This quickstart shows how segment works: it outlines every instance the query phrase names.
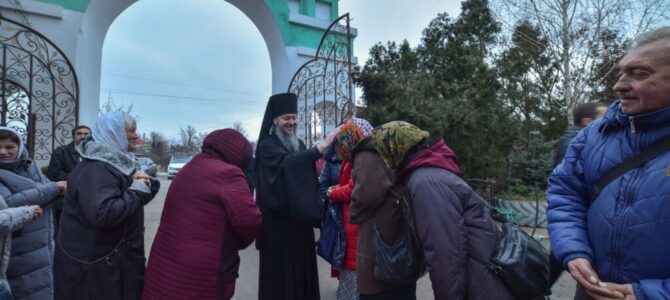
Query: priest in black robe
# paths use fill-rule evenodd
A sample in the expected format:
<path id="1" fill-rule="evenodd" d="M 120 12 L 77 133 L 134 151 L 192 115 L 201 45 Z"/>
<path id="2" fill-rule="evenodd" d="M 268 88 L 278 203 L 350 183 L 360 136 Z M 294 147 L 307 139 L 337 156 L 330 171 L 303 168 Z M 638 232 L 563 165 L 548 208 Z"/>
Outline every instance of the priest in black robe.
<path id="1" fill-rule="evenodd" d="M 321 156 L 322 152 L 331 144 L 338 130 L 329 133 L 324 142 L 308 149 L 303 142 L 297 138 L 297 95 L 289 93 L 270 96 L 258 141 L 256 156 L 256 180 L 257 202 L 262 212 L 262 230 L 256 244 L 260 253 L 259 300 L 316 300 L 320 299 L 313 226 L 320 217 L 321 202 L 318 191 L 318 178 L 315 163 Z"/>

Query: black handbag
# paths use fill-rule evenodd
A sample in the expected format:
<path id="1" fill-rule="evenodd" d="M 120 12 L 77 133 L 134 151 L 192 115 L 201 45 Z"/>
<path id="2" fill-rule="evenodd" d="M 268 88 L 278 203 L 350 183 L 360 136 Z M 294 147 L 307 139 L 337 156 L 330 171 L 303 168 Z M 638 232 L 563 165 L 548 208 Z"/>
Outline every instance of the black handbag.
<path id="1" fill-rule="evenodd" d="M 404 186 L 395 185 L 391 190 L 402 210 L 402 226 L 400 234 L 397 240 L 391 246 L 384 241 L 375 223 L 373 226 L 373 247 L 374 251 L 373 264 L 373 272 L 374 276 L 378 281 L 396 286 L 402 286 L 416 282 L 426 271 L 425 259 L 422 246 L 419 241 L 414 229 L 412 216 L 409 201 L 409 194 Z"/>
<path id="2" fill-rule="evenodd" d="M 481 203 L 486 206 L 493 218 L 502 222 L 502 236 L 496 252 L 494 256 L 488 260 L 475 257 L 472 258 L 488 268 L 500 278 L 511 292 L 515 295 L 516 299 L 535 299 L 540 298 L 550 293 L 549 278 L 549 255 L 546 249 L 536 240 L 515 224 L 507 220 L 492 206 L 489 203 L 477 196 Z"/>

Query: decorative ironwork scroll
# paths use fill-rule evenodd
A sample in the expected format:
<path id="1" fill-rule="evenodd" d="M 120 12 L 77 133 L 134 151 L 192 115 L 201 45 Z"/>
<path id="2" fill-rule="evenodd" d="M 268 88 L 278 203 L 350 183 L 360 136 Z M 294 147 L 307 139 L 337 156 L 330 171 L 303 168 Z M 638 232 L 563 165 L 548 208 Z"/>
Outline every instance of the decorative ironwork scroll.
<path id="1" fill-rule="evenodd" d="M 45 36 L 19 23 L 0 16 L 0 59 L 2 102 L 0 107 L 1 117 L 1 124 L 16 129 L 22 136 L 33 159 L 42 165 L 48 162 L 54 149 L 71 141 L 71 131 L 78 123 L 78 100 L 79 96 L 78 83 L 74 68 L 62 51 Z"/>
<path id="2" fill-rule="evenodd" d="M 317 49 L 316 57 L 305 63 L 295 74 L 291 81 L 288 91 L 298 95 L 298 137 L 310 146 L 315 142 L 324 138 L 327 133 L 353 115 L 354 111 L 351 72 L 352 45 L 349 14 L 347 13 L 333 22 L 325 32 Z"/>

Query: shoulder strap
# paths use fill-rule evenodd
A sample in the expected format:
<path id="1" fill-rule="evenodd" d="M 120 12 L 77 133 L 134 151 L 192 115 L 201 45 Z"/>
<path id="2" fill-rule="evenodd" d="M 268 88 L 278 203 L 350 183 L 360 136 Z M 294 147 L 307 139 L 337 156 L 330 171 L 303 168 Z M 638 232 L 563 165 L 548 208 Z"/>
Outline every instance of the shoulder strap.
<path id="1" fill-rule="evenodd" d="M 501 222 L 499 223 L 504 223 L 508 222 L 508 221 L 502 213 L 494 206 L 472 189 L 473 196 L 487 209 L 490 216 L 496 221 Z"/>
<path id="2" fill-rule="evenodd" d="M 635 168 L 654 158 L 660 154 L 670 150 L 670 137 L 666 136 L 661 141 L 631 157 L 611 170 L 594 185 L 591 195 L 591 202 L 594 202 L 601 191 L 610 183 L 615 179 Z"/>

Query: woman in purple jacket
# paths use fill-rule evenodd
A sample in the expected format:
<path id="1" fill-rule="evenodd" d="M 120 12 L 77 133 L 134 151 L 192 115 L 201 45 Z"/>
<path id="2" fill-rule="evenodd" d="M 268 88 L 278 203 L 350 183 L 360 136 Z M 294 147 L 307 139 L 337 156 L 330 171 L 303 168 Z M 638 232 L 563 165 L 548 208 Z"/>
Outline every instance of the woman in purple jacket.
<path id="1" fill-rule="evenodd" d="M 435 299 L 515 299 L 501 280 L 486 267 L 473 258 L 491 258 L 495 253 L 500 237 L 498 228 L 473 191 L 459 176 L 459 165 L 454 153 L 441 138 L 432 144 L 428 143 L 429 134 L 413 125 L 402 121 L 396 121 L 385 124 L 373 132 L 372 139 L 376 150 L 388 168 L 394 171 L 397 183 L 405 184 L 410 192 L 416 232 L 423 247 L 427 266 L 433 288 Z"/>

